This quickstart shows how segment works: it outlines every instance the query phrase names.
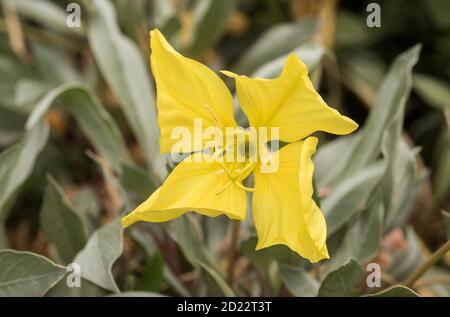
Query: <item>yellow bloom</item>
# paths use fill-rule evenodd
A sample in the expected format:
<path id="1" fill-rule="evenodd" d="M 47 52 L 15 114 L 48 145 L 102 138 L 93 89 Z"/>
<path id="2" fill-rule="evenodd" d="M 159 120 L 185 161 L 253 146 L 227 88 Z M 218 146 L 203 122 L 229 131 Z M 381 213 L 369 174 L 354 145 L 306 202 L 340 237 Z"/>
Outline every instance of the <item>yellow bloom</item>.
<path id="1" fill-rule="evenodd" d="M 252 216 L 258 235 L 257 250 L 276 244 L 284 244 L 313 263 L 329 257 L 326 245 L 326 225 L 322 213 L 312 198 L 313 191 L 312 180 L 314 167 L 311 158 L 316 149 L 317 138 L 308 136 L 317 130 L 341 135 L 350 133 L 357 128 L 357 124 L 328 106 L 314 89 L 309 79 L 306 65 L 292 53 L 287 59 L 282 72 L 277 79 L 250 78 L 223 71 L 225 75 L 235 78 L 238 100 L 252 127 L 279 128 L 279 140 L 290 143 L 273 153 L 267 151 L 267 155 L 254 162 L 247 161 L 234 163 L 205 160 L 198 162 L 191 160 L 193 154 L 178 164 L 159 189 L 133 211 L 121 220 L 124 228 L 138 221 L 161 222 L 170 220 L 190 211 L 213 217 L 224 214 L 233 219 L 244 220 L 246 213 L 246 191 L 252 191 Z M 157 87 L 158 122 L 161 131 L 160 146 L 161 153 L 169 153 L 177 141 L 170 137 L 174 128 L 184 126 L 194 135 L 194 120 L 201 119 L 204 128 L 217 127 L 226 134 L 225 127 L 237 127 L 233 114 L 233 99 L 226 86 L 216 74 L 205 66 L 176 52 L 157 29 L 151 32 L 151 64 Z M 275 155 L 279 161 L 278 169 L 272 173 L 261 173 L 261 165 Z M 255 188 L 245 187 L 242 183 L 253 171 Z M 205 146 L 197 144 L 191 140 L 192 151 L 204 150 Z M 214 156 L 218 152 L 204 155 Z M 269 135 L 269 140 L 276 138 Z"/>

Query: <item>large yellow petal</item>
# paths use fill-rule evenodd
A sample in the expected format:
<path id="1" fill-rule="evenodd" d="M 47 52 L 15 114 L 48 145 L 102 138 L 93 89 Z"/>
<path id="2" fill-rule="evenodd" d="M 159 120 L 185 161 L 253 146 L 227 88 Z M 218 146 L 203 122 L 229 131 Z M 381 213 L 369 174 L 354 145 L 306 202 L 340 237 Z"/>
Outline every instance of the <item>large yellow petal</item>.
<path id="1" fill-rule="evenodd" d="M 336 110 L 328 106 L 314 88 L 308 76 L 307 66 L 294 54 L 289 54 L 282 72 L 278 78 L 274 79 L 251 78 L 238 75 L 226 71 L 222 73 L 235 78 L 238 98 L 242 108 L 249 120 L 251 126 L 260 127 L 278 127 L 280 139 L 286 142 L 292 142 L 300 140 L 318 130 L 340 135 L 351 133 L 359 126 L 349 118 L 339 114 Z"/>
<path id="2" fill-rule="evenodd" d="M 215 217 L 221 214 L 226 214 L 230 219 L 245 220 L 246 204 L 246 194 L 245 190 L 234 184 L 230 185 L 230 180 L 218 162 L 198 162 L 188 161 L 194 156 L 191 156 L 180 163 L 172 172 L 165 181 L 162 186 L 132 212 L 122 219 L 122 225 L 126 227 L 138 221 L 157 222 L 162 222 L 171 220 L 189 211 L 194 211 L 203 215 L 208 216 Z"/>
<path id="3" fill-rule="evenodd" d="M 316 149 L 317 141 L 316 137 L 309 137 L 305 141 L 288 144 L 279 151 L 279 169 L 274 173 L 262 173 L 258 168 L 254 170 L 255 178 L 255 190 L 253 194 L 252 209 L 253 220 L 258 234 L 257 250 L 277 244 L 284 244 L 303 257 L 314 263 L 329 256 L 326 245 L 326 225 L 325 220 L 320 210 L 312 198 L 313 189 L 312 184 L 312 178 L 314 167 L 311 158 Z"/>
<path id="4" fill-rule="evenodd" d="M 174 50 L 166 40 L 159 30 L 155 29 L 150 32 L 151 60 L 151 68 L 156 81 L 157 93 L 158 123 L 161 131 L 160 144 L 160 153 L 169 153 L 177 140 L 173 140 L 171 136 L 173 129 L 177 127 L 186 127 L 194 135 L 193 127 L 195 119 L 202 119 L 202 128 L 215 127 L 235 127 L 236 123 L 233 114 L 233 103 L 231 94 L 224 83 L 214 72 L 204 65 L 191 59 L 185 57 Z M 192 143 L 192 151 L 200 149 L 198 147 L 194 148 Z"/>

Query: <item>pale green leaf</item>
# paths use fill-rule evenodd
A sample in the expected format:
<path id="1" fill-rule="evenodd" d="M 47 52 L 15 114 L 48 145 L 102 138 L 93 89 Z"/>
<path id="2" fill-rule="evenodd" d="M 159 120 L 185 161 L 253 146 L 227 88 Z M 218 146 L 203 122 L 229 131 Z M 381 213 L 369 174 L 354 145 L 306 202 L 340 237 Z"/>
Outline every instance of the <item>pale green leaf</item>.
<path id="1" fill-rule="evenodd" d="M 375 257 L 379 250 L 383 231 L 383 226 L 384 206 L 381 199 L 381 195 L 377 194 L 372 200 L 373 200 L 372 204 L 361 212 L 361 214 L 354 223 L 350 223 L 348 230 L 347 230 L 340 246 L 336 253 L 331 256 L 330 267 L 336 268 L 348 258 L 353 258 L 361 262 L 365 262 Z"/>
<path id="2" fill-rule="evenodd" d="M 252 44 L 238 61 L 234 68 L 234 72 L 241 74 L 251 74 L 260 66 L 276 58 L 286 54 L 294 50 L 302 43 L 308 40 L 313 35 L 316 28 L 315 23 L 308 21 L 303 21 L 301 22 L 294 22 L 277 24 L 264 33 L 256 40 Z"/>
<path id="3" fill-rule="evenodd" d="M 12 5 L 19 14 L 25 17 L 29 18 L 54 31 L 61 32 L 65 34 L 72 35 L 79 37 L 83 35 L 83 27 L 77 28 L 71 28 L 67 26 L 66 21 L 68 13 L 62 8 L 50 1 L 42 0 L 5 0 L 8 4 Z"/>
<path id="4" fill-rule="evenodd" d="M 81 268 L 81 276 L 85 279 L 107 290 L 118 293 L 119 291 L 111 271 L 112 266 L 122 253 L 123 245 L 123 230 L 118 219 L 105 225 L 96 231 L 94 233 L 89 239 L 86 245 L 78 254 L 73 262 L 79 264 Z"/>
<path id="5" fill-rule="evenodd" d="M 349 259 L 349 261 L 341 267 L 333 271 L 329 272 L 325 278 L 320 286 L 319 291 L 319 297 L 345 297 L 356 296 L 360 294 L 359 284 L 362 280 L 363 276 L 362 271 L 360 265 L 357 261 L 353 259 Z"/>
<path id="6" fill-rule="evenodd" d="M 310 71 L 315 68 L 322 58 L 325 52 L 325 50 L 323 46 L 313 43 L 306 43 L 301 45 L 292 52 L 305 63 Z M 283 67 L 288 54 L 276 58 L 275 59 L 265 63 L 259 67 L 253 72 L 252 77 L 271 78 L 275 78 L 280 74 Z"/>
<path id="7" fill-rule="evenodd" d="M 385 171 L 385 162 L 380 161 L 365 168 L 348 178 L 333 189 L 330 195 L 321 200 L 321 209 L 326 217 L 327 227 L 327 233 L 329 237 L 340 228 L 355 215 L 356 212 L 361 211 L 366 207 L 366 203 L 374 189 L 379 183 Z"/>
<path id="8" fill-rule="evenodd" d="M 45 257 L 29 252 L 22 252 L 11 250 L 0 250 L 0 297 L 29 296 L 42 296 L 60 280 L 64 277 L 66 271 L 65 267 L 57 265 Z"/>
<path id="9" fill-rule="evenodd" d="M 153 172 L 161 178 L 165 177 L 164 160 L 159 154 L 159 134 L 157 126 L 155 99 L 151 81 L 148 73 L 149 65 L 145 63 L 136 45 L 121 33 L 117 24 L 114 9 L 108 1 L 101 0 L 92 1 L 94 11 L 90 17 L 90 23 L 88 29 L 88 37 L 96 61 L 102 74 L 119 98 L 122 108 L 130 126 L 134 133 Z"/>
<path id="10" fill-rule="evenodd" d="M 81 129 L 92 142 L 95 148 L 113 164 L 115 168 L 120 169 L 120 163 L 130 159 L 125 143 L 119 129 L 109 113 L 105 110 L 96 96 L 88 87 L 81 83 L 66 83 L 48 92 L 36 105 L 29 117 L 26 125 L 28 129 L 32 128 L 49 110 L 57 101 L 61 101 L 64 108 L 74 116 Z"/>
<path id="11" fill-rule="evenodd" d="M 148 257 L 145 264 L 145 268 L 142 274 L 139 279 L 136 289 L 144 291 L 153 292 L 157 292 L 160 290 L 162 283 L 164 279 L 164 259 L 161 254 L 158 252 Z"/>
<path id="12" fill-rule="evenodd" d="M 377 293 L 373 294 L 367 295 L 367 297 L 420 297 L 417 293 L 410 289 L 404 286 L 399 285 L 401 286 L 395 286 Z"/>
<path id="13" fill-rule="evenodd" d="M 38 122 L 33 128 L 27 131 L 23 139 L 16 144 L 1 152 L 0 157 L 0 182 L 2 185 L 2 190 L 0 190 L 0 222 L 6 218 L 8 209 L 20 187 L 26 180 L 32 171 L 37 156 L 41 151 L 47 142 L 49 131 L 48 125 L 42 122 Z"/>
<path id="14" fill-rule="evenodd" d="M 347 167 L 344 173 L 344 177 L 354 174 L 356 172 L 378 157 L 380 150 L 383 137 L 387 127 L 399 116 L 403 114 L 405 105 L 411 89 L 412 83 L 412 68 L 418 61 L 421 45 L 417 45 L 403 53 L 396 58 L 382 83 L 375 100 L 375 103 L 364 125 L 364 129 L 361 133 L 358 143 L 354 148 L 351 158 L 347 163 Z"/>
<path id="15" fill-rule="evenodd" d="M 236 0 L 229 0 L 225 1 L 221 0 L 205 0 L 201 1 L 197 1 L 193 9 L 193 25 L 192 40 L 190 44 L 189 50 L 192 54 L 197 55 L 209 48 L 213 46 L 222 34 L 229 20 L 229 18 L 234 11 L 236 4 Z"/>
<path id="16" fill-rule="evenodd" d="M 68 264 L 74 259 L 76 255 L 84 246 L 87 240 L 86 233 L 82 220 L 65 199 L 63 190 L 53 178 L 49 175 L 44 197 L 44 201 L 41 208 L 40 221 L 41 227 L 48 240 L 55 245 L 57 252 L 64 264 Z"/>
<path id="17" fill-rule="evenodd" d="M 293 266 L 285 265 L 280 265 L 280 271 L 281 277 L 284 283 L 288 289 L 294 296 L 299 297 L 314 297 L 318 295 L 319 285 L 318 281 L 317 281 L 302 268 Z"/>

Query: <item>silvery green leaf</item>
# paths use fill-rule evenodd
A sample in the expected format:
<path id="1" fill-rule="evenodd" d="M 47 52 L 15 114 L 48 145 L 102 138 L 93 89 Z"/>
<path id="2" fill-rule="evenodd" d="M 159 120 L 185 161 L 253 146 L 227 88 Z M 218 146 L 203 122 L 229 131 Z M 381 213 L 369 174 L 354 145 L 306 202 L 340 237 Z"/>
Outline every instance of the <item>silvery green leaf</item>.
<path id="1" fill-rule="evenodd" d="M 86 235 L 86 231 L 82 221 L 79 216 L 65 199 L 63 190 L 51 176 L 48 176 L 47 186 L 45 190 L 44 199 L 40 214 L 40 222 L 42 230 L 49 241 L 55 245 L 57 252 L 64 264 L 70 263 L 85 244 L 87 239 Z"/>
<path id="2" fill-rule="evenodd" d="M 321 209 L 326 217 L 327 227 L 327 233 L 329 237 L 333 234 L 355 215 L 358 211 L 362 211 L 366 207 L 366 203 L 374 189 L 379 183 L 385 171 L 386 165 L 384 161 L 381 161 L 374 164 L 372 164 L 346 179 L 333 189 L 330 195 L 327 196 L 321 200 Z"/>
<path id="3" fill-rule="evenodd" d="M 394 61 L 382 83 L 375 100 L 375 103 L 366 121 L 357 145 L 353 148 L 351 158 L 347 163 L 343 178 L 352 174 L 359 170 L 379 156 L 384 133 L 391 123 L 403 115 L 406 101 L 409 95 L 412 84 L 412 68 L 418 61 L 421 45 L 416 45 L 400 55 Z"/>
<path id="4" fill-rule="evenodd" d="M 276 58 L 284 55 L 296 49 L 302 43 L 308 40 L 313 35 L 316 28 L 316 24 L 310 21 L 303 21 L 301 22 L 297 22 L 281 23 L 274 26 L 264 33 L 249 47 L 238 61 L 234 68 L 234 72 L 241 74 L 251 74 L 260 66 Z"/>
<path id="5" fill-rule="evenodd" d="M 376 193 L 372 199 L 372 204 L 363 210 L 355 222 L 350 224 L 340 245 L 335 254 L 332 254 L 329 264 L 330 267 L 335 268 L 349 258 L 353 258 L 362 263 L 374 258 L 379 250 L 381 240 L 383 232 L 383 226 L 384 206 L 380 194 Z"/>
<path id="6" fill-rule="evenodd" d="M 96 61 L 102 74 L 120 99 L 121 107 L 141 147 L 149 165 L 154 174 L 161 178 L 165 177 L 164 159 L 159 154 L 159 134 L 157 126 L 155 97 L 148 71 L 150 66 L 145 62 L 139 50 L 133 42 L 122 34 L 117 24 L 115 10 L 107 0 L 92 0 L 93 8 L 88 29 L 88 38 Z"/>
<path id="7" fill-rule="evenodd" d="M 105 289 L 116 293 L 120 292 L 117 286 L 111 271 L 112 266 L 122 253 L 123 243 L 123 230 L 119 220 L 114 221 L 105 225 L 94 232 L 83 249 L 79 252 L 73 262 L 81 266 L 81 276 L 85 279 Z"/>
<path id="8" fill-rule="evenodd" d="M 306 43 L 301 45 L 292 52 L 306 64 L 309 70 L 312 70 L 319 63 L 323 56 L 325 52 L 324 47 L 320 45 L 312 43 Z M 253 72 L 252 77 L 270 78 L 274 78 L 278 76 L 281 72 L 288 54 L 276 58 L 275 59 L 265 63 L 259 67 Z"/>
<path id="9" fill-rule="evenodd" d="M 24 136 L 19 142 L 8 148 L 0 153 L 0 182 L 2 185 L 2 190 L 0 190 L 0 223 L 6 218 L 8 209 L 20 187 L 26 180 L 32 171 L 36 158 L 43 148 L 46 145 L 49 133 L 49 128 L 47 124 L 42 122 L 37 122 L 33 128 L 26 132 Z"/>
<path id="10" fill-rule="evenodd" d="M 41 119 L 57 101 L 62 101 L 64 108 L 74 116 L 81 129 L 93 143 L 94 147 L 112 163 L 117 170 L 120 170 L 120 163 L 131 159 L 119 129 L 109 113 L 105 110 L 96 96 L 88 87 L 81 83 L 71 82 L 62 85 L 49 91 L 36 105 L 30 115 L 26 124 L 26 128 L 30 129 Z"/>
<path id="11" fill-rule="evenodd" d="M 0 297 L 29 296 L 42 296 L 61 279 L 63 278 L 66 273 L 65 267 L 57 265 L 45 257 L 29 252 L 23 252 L 11 250 L 0 250 Z"/>
<path id="12" fill-rule="evenodd" d="M 404 286 L 400 285 L 398 286 L 394 286 L 380 292 L 373 294 L 367 295 L 367 297 L 420 297 L 417 293 L 410 289 Z"/>
<path id="13" fill-rule="evenodd" d="M 236 0 L 229 0 L 225 1 L 219 0 L 205 0 L 201 1 L 197 1 L 194 6 L 193 11 L 193 25 L 192 40 L 189 47 L 189 50 L 192 54 L 197 55 L 201 53 L 205 50 L 213 46 L 219 38 L 227 25 L 229 18 L 234 11 L 236 4 Z"/>
<path id="14" fill-rule="evenodd" d="M 301 297 L 314 297 L 318 295 L 319 286 L 319 282 L 306 272 L 303 268 L 295 266 L 285 265 L 280 265 L 280 271 L 281 277 L 284 283 L 288 289 L 294 296 Z"/>
<path id="15" fill-rule="evenodd" d="M 361 291 L 359 285 L 362 280 L 363 276 L 360 264 L 354 259 L 350 259 L 343 266 L 333 271 L 329 272 L 322 282 L 319 289 L 319 297 L 342 297 L 355 296 L 359 295 Z"/>
<path id="16" fill-rule="evenodd" d="M 80 37 L 84 35 L 84 30 L 82 26 L 79 28 L 68 28 L 66 22 L 68 12 L 51 1 L 43 0 L 5 0 L 5 2 L 13 6 L 18 13 L 23 16 L 31 19 L 55 31 L 64 33 L 70 35 Z"/>

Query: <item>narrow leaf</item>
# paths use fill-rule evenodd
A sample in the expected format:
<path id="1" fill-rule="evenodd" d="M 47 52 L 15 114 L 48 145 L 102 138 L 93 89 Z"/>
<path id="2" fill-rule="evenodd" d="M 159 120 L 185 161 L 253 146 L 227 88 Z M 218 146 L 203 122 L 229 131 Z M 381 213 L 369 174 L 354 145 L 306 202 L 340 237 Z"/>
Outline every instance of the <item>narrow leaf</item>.
<path id="1" fill-rule="evenodd" d="M 32 128 L 49 110 L 57 101 L 61 101 L 65 109 L 71 113 L 75 118 L 81 129 L 93 143 L 96 149 L 112 163 L 116 169 L 120 169 L 120 163 L 129 160 L 129 154 L 122 136 L 119 129 L 113 119 L 100 103 L 96 96 L 88 87 L 81 83 L 66 83 L 50 91 L 39 101 L 30 115 L 26 125 L 28 129 Z"/>
<path id="2" fill-rule="evenodd" d="M 148 72 L 150 66 L 143 61 L 141 54 L 135 44 L 121 33 L 117 24 L 114 9 L 108 1 L 102 0 L 95 0 L 91 2 L 94 8 L 88 29 L 88 37 L 96 61 L 102 74 L 119 98 L 125 115 L 142 148 L 148 164 L 152 164 L 152 171 L 160 177 L 164 177 L 164 162 L 159 153 L 159 134 L 157 128 L 155 98 Z"/>

